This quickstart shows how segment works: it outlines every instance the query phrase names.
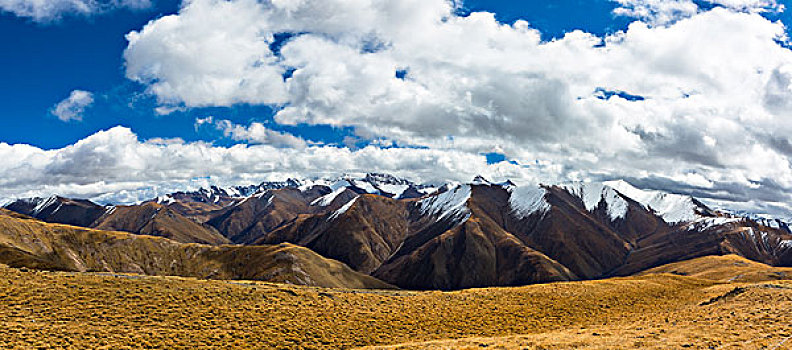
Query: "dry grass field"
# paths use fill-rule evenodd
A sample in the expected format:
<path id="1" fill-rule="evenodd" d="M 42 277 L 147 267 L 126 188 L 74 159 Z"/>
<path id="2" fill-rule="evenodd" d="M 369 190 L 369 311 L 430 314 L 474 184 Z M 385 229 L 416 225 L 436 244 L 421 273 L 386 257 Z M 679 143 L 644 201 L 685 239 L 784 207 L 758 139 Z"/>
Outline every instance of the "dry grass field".
<path id="1" fill-rule="evenodd" d="M 547 284 L 512 288 L 477 289 L 454 292 L 363 291 L 298 287 L 255 282 L 198 280 L 189 278 L 29 271 L 0 266 L 0 348 L 19 349 L 197 349 L 220 348 L 259 349 L 341 349 L 383 346 L 389 349 L 611 349 L 641 348 L 744 349 L 792 349 L 792 280 L 726 282 L 734 277 L 721 271 L 709 279 L 691 276 L 746 262 L 736 257 L 694 259 L 689 265 L 673 267 L 677 272 L 595 281 Z M 763 265 L 751 265 L 753 271 L 764 269 L 776 277 L 777 270 Z"/>

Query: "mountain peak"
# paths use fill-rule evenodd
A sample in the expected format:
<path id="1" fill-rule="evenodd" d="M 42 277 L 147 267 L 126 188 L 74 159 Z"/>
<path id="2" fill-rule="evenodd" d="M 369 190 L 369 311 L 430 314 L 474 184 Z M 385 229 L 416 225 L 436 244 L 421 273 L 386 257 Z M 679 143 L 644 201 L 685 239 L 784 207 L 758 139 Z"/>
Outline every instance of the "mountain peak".
<path id="1" fill-rule="evenodd" d="M 476 176 L 475 176 L 471 183 L 471 184 L 476 185 L 492 185 L 492 183 L 483 176 L 482 175 L 478 175 Z"/>
<path id="2" fill-rule="evenodd" d="M 615 189 L 603 183 L 577 182 L 559 186 L 568 192 L 579 198 L 583 201 L 586 210 L 592 211 L 599 207 L 600 203 L 604 202 L 609 216 L 612 221 L 619 219 L 624 219 L 627 213 L 628 207 L 627 201 L 621 197 Z"/>
<path id="3" fill-rule="evenodd" d="M 394 176 L 389 174 L 379 173 L 367 173 L 361 180 L 368 182 L 374 185 L 414 185 L 414 183 L 407 179 Z"/>
<path id="4" fill-rule="evenodd" d="M 693 221 L 703 216 L 702 214 L 712 212 L 705 205 L 689 195 L 674 194 L 662 191 L 638 189 L 631 184 L 623 180 L 605 182 L 604 184 L 614 189 L 620 193 L 632 199 L 661 216 L 666 222 L 673 223 L 677 223 Z"/>

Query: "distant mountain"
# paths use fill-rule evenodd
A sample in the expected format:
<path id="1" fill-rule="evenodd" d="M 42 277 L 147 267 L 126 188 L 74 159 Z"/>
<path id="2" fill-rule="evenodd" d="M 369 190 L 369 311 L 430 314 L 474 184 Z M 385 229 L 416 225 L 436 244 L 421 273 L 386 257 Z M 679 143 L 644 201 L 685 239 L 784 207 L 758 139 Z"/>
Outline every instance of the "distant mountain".
<path id="1" fill-rule="evenodd" d="M 133 206 L 112 206 L 104 207 L 87 200 L 78 200 L 54 196 L 49 198 L 38 198 L 17 200 L 7 205 L 5 209 L 32 217 L 50 223 L 57 223 L 104 230 L 122 231 L 140 234 L 159 236 L 169 238 L 185 243 L 200 243 L 217 245 L 231 242 L 211 226 L 201 224 L 185 217 L 170 209 L 158 204 L 151 202 Z"/>
<path id="2" fill-rule="evenodd" d="M 638 189 L 624 181 L 518 186 L 511 182 L 494 183 L 480 176 L 468 184 L 450 183 L 439 186 L 421 185 L 385 174 L 368 174 L 330 179 L 296 180 L 222 189 L 217 187 L 167 195 L 136 206 L 101 207 L 89 202 L 64 199 L 18 201 L 7 208 L 46 221 L 166 237 L 179 241 L 219 245 L 231 243 L 252 246 L 288 243 L 304 247 L 324 257 L 340 261 L 355 270 L 403 288 L 448 290 L 472 287 L 500 286 L 630 275 L 660 265 L 708 255 L 736 254 L 756 261 L 778 266 L 792 266 L 792 235 L 784 221 L 743 216 L 711 208 L 690 196 Z"/>
<path id="3" fill-rule="evenodd" d="M 198 223 L 183 216 L 169 208 L 153 202 L 149 202 L 141 205 L 129 206 L 117 206 L 112 208 L 92 223 L 89 227 L 101 230 L 116 231 L 123 231 L 138 234 L 164 237 L 183 243 L 198 243 L 216 245 L 232 243 L 212 226 Z"/>
<path id="4" fill-rule="evenodd" d="M 67 224 L 71 225 L 87 227 L 91 225 L 94 221 L 106 213 L 108 208 L 98 205 L 88 200 L 72 199 L 56 196 L 52 196 L 48 198 L 33 198 L 16 200 L 4 206 L 6 209 L 38 219 L 46 222 Z"/>

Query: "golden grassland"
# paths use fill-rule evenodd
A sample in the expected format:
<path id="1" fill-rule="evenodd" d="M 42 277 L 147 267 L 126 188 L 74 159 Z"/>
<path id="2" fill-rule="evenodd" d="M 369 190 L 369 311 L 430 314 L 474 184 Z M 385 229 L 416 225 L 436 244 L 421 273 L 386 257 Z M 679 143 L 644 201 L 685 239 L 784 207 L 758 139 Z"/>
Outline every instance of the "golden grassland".
<path id="1" fill-rule="evenodd" d="M 196 280 L 189 278 L 31 271 L 0 266 L 0 348 L 173 349 L 235 348 L 244 349 L 339 349 L 390 345 L 394 349 L 563 349 L 572 348 L 605 349 L 635 348 L 756 349 L 790 348 L 792 333 L 792 281 L 724 282 L 733 277 L 724 274 L 717 280 L 668 273 L 597 281 L 559 283 L 510 288 L 475 289 L 453 292 L 365 291 L 300 287 L 257 282 Z M 709 264 L 695 260 L 686 269 L 700 274 Z M 727 256 L 717 268 L 745 260 Z M 775 270 L 763 265 L 756 269 Z"/>
<path id="2" fill-rule="evenodd" d="M 768 265 L 746 259 L 736 255 L 727 255 L 725 256 L 709 256 L 691 260 L 668 264 L 645 271 L 640 274 L 644 275 L 660 273 L 669 273 L 678 275 L 730 282 L 753 282 L 792 279 L 792 268 L 776 267 L 769 267 Z"/>

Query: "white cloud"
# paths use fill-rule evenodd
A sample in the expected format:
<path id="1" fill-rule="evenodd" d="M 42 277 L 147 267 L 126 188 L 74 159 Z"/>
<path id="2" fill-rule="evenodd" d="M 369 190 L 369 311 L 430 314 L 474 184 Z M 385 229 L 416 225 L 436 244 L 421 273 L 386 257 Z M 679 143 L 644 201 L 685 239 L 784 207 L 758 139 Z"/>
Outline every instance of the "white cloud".
<path id="1" fill-rule="evenodd" d="M 614 13 L 618 15 L 636 18 L 655 24 L 663 25 L 672 23 L 684 18 L 688 18 L 702 11 L 698 4 L 692 0 L 610 0 L 621 5 L 615 9 Z M 785 7 L 774 0 L 704 0 L 699 3 L 706 3 L 712 6 L 718 6 L 727 8 L 736 11 L 755 13 L 768 12 L 777 12 L 784 11 Z"/>
<path id="2" fill-rule="evenodd" d="M 26 17 L 38 22 L 48 22 L 58 20 L 65 16 L 87 16 L 96 14 L 119 8 L 126 8 L 136 10 L 148 8 L 151 6 L 150 0 L 39 0 L 0 0 L 0 11 L 4 12 L 8 12 L 20 17 Z"/>
<path id="3" fill-rule="evenodd" d="M 273 36 L 264 29 L 267 24 L 264 5 L 256 0 L 241 0 L 232 2 L 213 0 L 210 4 L 201 0 L 186 2 L 179 15 L 170 15 L 151 22 L 140 31 L 127 34 L 129 45 L 124 54 L 126 61 L 126 73 L 129 78 L 149 85 L 149 91 L 156 95 L 161 103 L 170 105 L 205 106 L 229 105 L 239 103 L 274 104 L 286 102 L 286 95 L 282 75 L 285 70 L 277 64 L 277 60 L 269 49 Z M 162 110 L 166 114 L 171 110 Z"/>
<path id="4" fill-rule="evenodd" d="M 533 170 L 506 163 L 488 166 L 485 157 L 462 152 L 421 149 L 383 149 L 371 146 L 354 151 L 344 148 L 321 146 L 309 146 L 302 149 L 282 148 L 269 145 L 238 145 L 230 147 L 219 147 L 200 142 L 187 143 L 180 140 L 152 140 L 143 143 L 129 128 L 116 127 L 95 134 L 62 149 L 44 150 L 26 145 L 11 145 L 0 142 L 0 158 L 9 160 L 0 167 L 0 198 L 11 197 L 44 196 L 54 194 L 94 198 L 106 201 L 136 201 L 173 191 L 204 186 L 209 183 L 223 185 L 256 183 L 266 179 L 282 179 L 289 177 L 337 176 L 344 172 L 383 171 L 422 181 L 458 180 L 467 181 L 480 174 L 496 179 L 512 178 L 524 181 L 538 181 L 537 175 L 551 170 Z"/>
<path id="5" fill-rule="evenodd" d="M 687 18 L 697 13 L 699 9 L 697 4 L 690 0 L 612 0 L 621 6 L 613 10 L 618 15 L 642 19 L 652 23 L 663 24 L 673 22 L 681 18 Z"/>
<path id="6" fill-rule="evenodd" d="M 519 184 L 542 182 L 551 183 L 581 179 L 563 165 L 550 162 L 537 162 L 524 166 L 504 162 L 488 165 L 484 156 L 466 152 L 450 150 L 366 147 L 355 151 L 345 148 L 322 146 L 310 146 L 301 149 L 276 147 L 269 145 L 241 145 L 221 147 L 202 142 L 185 142 L 179 139 L 153 139 L 143 142 L 128 128 L 117 127 L 94 134 L 62 149 L 44 150 L 31 146 L 0 143 L 0 158 L 8 160 L 0 167 L 0 198 L 60 195 L 93 199 L 103 203 L 131 203 L 149 199 L 167 193 L 212 185 L 222 186 L 257 183 L 264 180 L 282 180 L 288 177 L 332 177 L 351 172 L 386 172 L 421 182 L 468 181 L 479 174 L 496 181 L 510 179 Z M 792 197 L 773 182 L 748 187 L 732 178 L 710 179 L 693 173 L 676 178 L 627 178 L 638 186 L 663 187 L 670 191 L 695 194 L 712 204 L 733 209 L 754 209 L 782 215 L 789 215 Z"/>
<path id="7" fill-rule="evenodd" d="M 83 116 L 84 111 L 94 103 L 93 93 L 82 90 L 73 90 L 68 97 L 57 104 L 51 109 L 51 113 L 63 122 L 76 121 L 81 121 Z"/>
<path id="8" fill-rule="evenodd" d="M 222 131 L 225 136 L 237 141 L 245 141 L 252 144 L 263 144 L 277 147 L 286 148 L 303 149 L 307 147 L 307 142 L 303 139 L 288 133 L 276 131 L 266 127 L 264 124 L 255 122 L 246 127 L 241 125 L 235 124 L 228 120 L 217 120 L 214 123 L 216 129 Z M 211 123 L 213 118 L 209 117 L 201 119 L 201 118 L 196 119 L 196 128 L 208 122 Z"/>

